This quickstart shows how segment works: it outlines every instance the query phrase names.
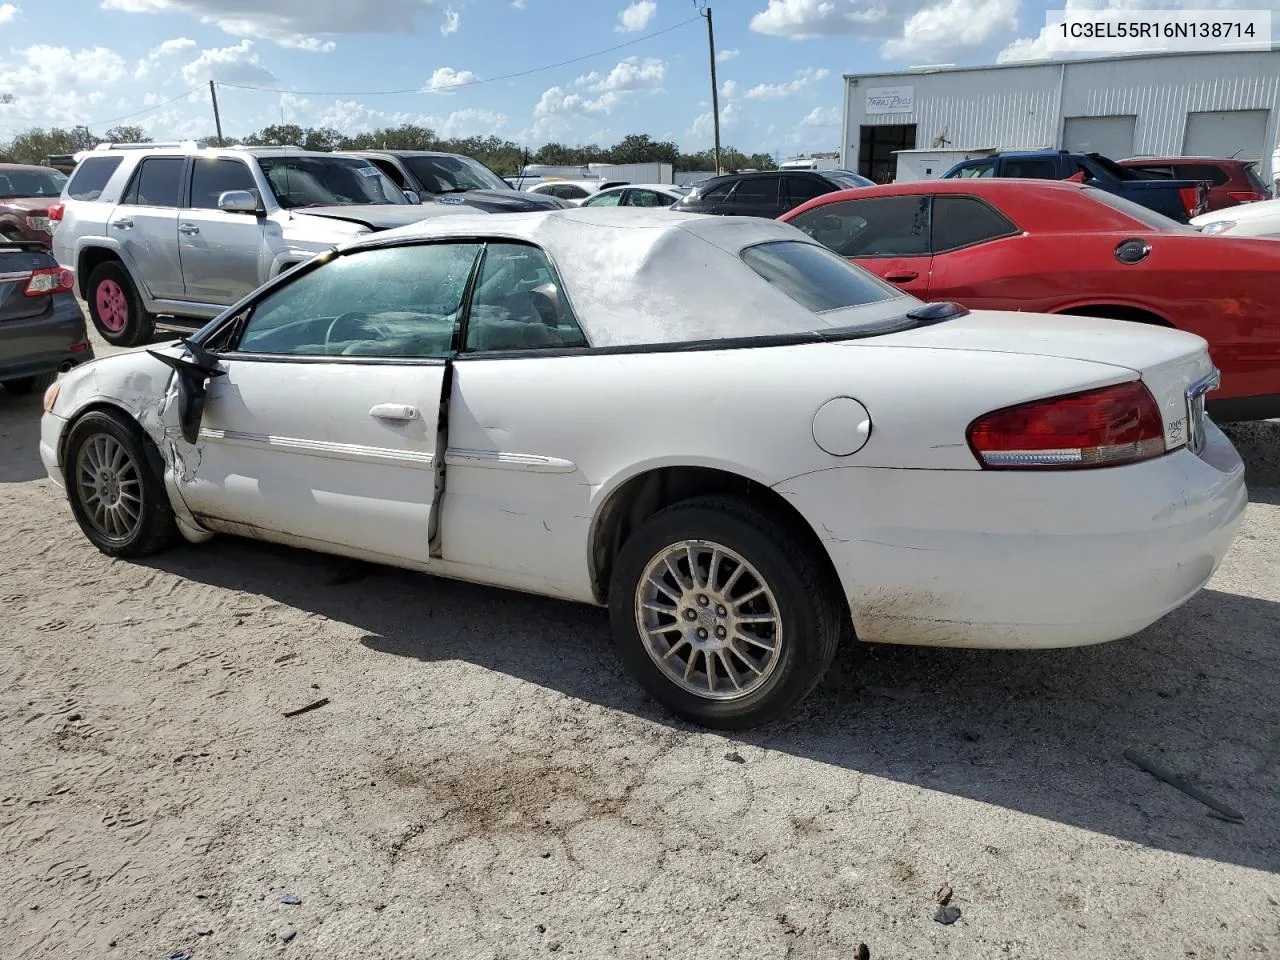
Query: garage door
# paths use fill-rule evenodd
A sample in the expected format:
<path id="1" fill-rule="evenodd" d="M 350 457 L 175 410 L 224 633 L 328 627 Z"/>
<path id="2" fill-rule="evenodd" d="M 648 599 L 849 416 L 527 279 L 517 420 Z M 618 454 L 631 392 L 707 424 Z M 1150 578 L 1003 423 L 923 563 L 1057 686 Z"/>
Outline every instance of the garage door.
<path id="1" fill-rule="evenodd" d="M 1064 149 L 1074 152 L 1098 153 L 1115 161 L 1133 156 L 1136 116 L 1122 116 L 1092 117 L 1069 117 L 1065 119 L 1064 134 Z"/>
<path id="2" fill-rule="evenodd" d="M 1241 159 L 1259 161 L 1263 160 L 1266 153 L 1265 142 L 1268 114 L 1264 109 L 1251 111 L 1201 112 L 1189 113 L 1187 117 L 1183 153 L 1189 156 L 1230 157 L 1234 155 Z"/>

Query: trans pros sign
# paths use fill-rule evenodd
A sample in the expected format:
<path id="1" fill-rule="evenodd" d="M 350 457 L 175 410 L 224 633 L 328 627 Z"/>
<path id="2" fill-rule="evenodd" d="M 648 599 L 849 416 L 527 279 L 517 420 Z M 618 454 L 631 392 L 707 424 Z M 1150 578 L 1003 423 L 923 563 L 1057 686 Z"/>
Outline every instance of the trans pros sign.
<path id="1" fill-rule="evenodd" d="M 871 88 L 866 88 L 865 114 L 904 113 L 912 113 L 914 109 L 914 87 L 909 85 L 899 86 Z"/>

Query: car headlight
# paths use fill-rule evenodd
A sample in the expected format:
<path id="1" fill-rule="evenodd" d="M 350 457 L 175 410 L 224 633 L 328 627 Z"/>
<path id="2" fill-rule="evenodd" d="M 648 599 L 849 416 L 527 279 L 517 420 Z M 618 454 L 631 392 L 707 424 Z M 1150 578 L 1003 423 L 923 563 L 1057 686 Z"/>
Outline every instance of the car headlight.
<path id="1" fill-rule="evenodd" d="M 1199 230 L 1206 235 L 1212 235 L 1224 233 L 1236 226 L 1236 221 L 1220 220 L 1203 225 Z"/>

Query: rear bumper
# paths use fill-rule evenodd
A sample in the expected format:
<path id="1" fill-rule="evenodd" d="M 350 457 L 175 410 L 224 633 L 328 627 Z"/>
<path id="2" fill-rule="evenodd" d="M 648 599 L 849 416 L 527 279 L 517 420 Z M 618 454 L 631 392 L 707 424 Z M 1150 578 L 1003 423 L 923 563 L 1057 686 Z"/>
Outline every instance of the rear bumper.
<path id="1" fill-rule="evenodd" d="M 93 349 L 88 340 L 84 315 L 72 294 L 59 294 L 51 310 L 39 316 L 24 319 L 0 320 L 0 380 L 34 376 L 63 369 L 94 359 Z"/>
<path id="2" fill-rule="evenodd" d="M 1229 547 L 1247 501 L 1242 461 L 1225 436 L 1212 424 L 1203 457 L 1182 450 L 1143 464 L 1090 471 L 1042 473 L 839 468 L 795 478 L 776 488 L 806 516 L 823 541 L 843 585 L 858 636 L 864 641 L 940 646 L 1032 649 L 1082 645 L 1118 639 L 1139 631 L 1189 599 L 1210 579 Z"/>

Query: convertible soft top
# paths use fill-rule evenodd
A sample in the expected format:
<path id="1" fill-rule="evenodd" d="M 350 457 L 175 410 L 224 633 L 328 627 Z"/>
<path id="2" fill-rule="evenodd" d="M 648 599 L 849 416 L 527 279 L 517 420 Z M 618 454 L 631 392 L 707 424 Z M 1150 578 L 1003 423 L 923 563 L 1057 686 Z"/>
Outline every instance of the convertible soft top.
<path id="1" fill-rule="evenodd" d="M 760 336 L 809 331 L 825 325 L 816 315 L 746 266 L 739 255 L 745 247 L 782 240 L 819 246 L 799 229 L 776 221 L 746 217 L 715 217 L 656 209 L 576 208 L 546 212 L 446 217 L 394 230 L 348 245 L 347 249 L 383 244 L 395 239 L 503 238 L 535 244 L 548 254 L 558 270 L 574 313 L 594 346 L 618 346 Z M 863 308 L 874 313 L 886 312 L 884 303 Z"/>

